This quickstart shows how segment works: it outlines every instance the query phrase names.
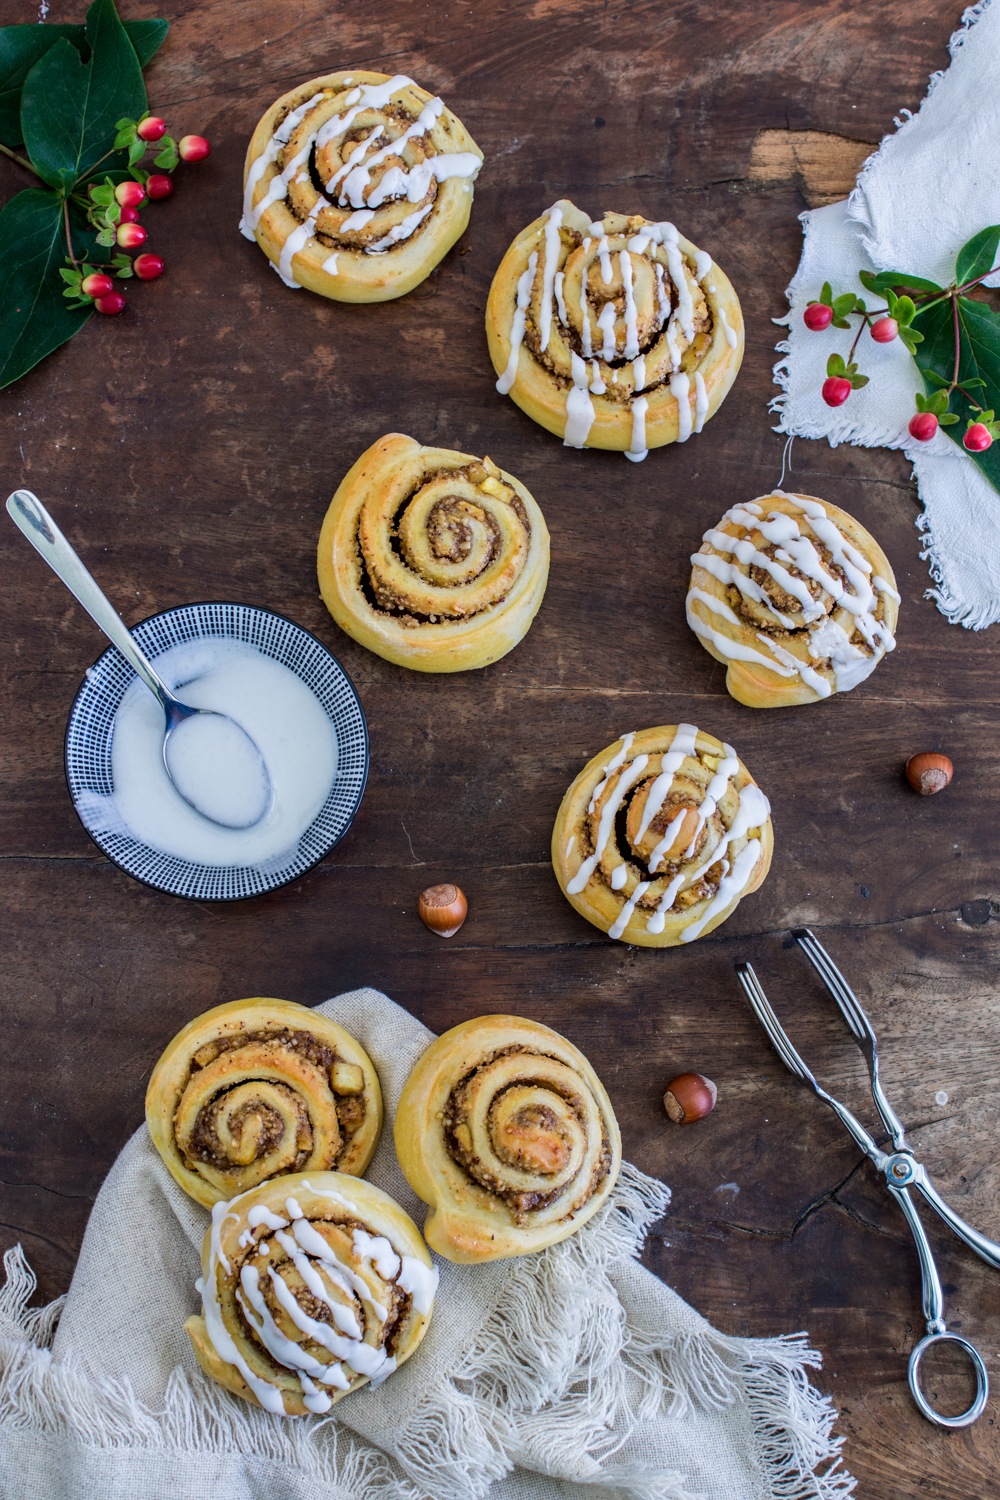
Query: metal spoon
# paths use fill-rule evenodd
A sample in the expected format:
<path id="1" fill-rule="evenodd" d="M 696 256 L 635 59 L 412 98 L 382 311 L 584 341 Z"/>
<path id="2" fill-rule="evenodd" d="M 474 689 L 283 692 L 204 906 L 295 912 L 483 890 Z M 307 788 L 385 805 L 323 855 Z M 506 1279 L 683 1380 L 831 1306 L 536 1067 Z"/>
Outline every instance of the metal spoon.
<path id="1" fill-rule="evenodd" d="M 13 521 L 105 633 L 158 700 L 166 718 L 162 755 L 167 773 L 180 796 L 200 814 L 221 826 L 239 829 L 251 828 L 262 819 L 271 802 L 270 778 L 258 747 L 246 732 L 228 716 L 209 709 L 195 708 L 180 701 L 167 689 L 100 588 L 35 494 L 23 489 L 13 492 L 5 503 Z M 219 810 L 198 803 L 197 788 L 186 787 L 171 768 L 168 756 L 171 736 L 177 727 L 197 714 L 224 720 L 239 738 L 233 740 L 241 753 L 259 763 L 260 795 L 254 795 L 238 821 L 219 815 Z"/>

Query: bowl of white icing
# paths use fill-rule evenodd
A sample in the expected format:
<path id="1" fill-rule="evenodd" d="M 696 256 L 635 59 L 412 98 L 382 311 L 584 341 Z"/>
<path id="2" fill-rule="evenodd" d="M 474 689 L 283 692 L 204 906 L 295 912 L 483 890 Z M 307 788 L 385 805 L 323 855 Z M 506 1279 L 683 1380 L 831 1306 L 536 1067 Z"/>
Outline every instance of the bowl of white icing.
<path id="1" fill-rule="evenodd" d="M 311 633 L 274 612 L 241 604 L 216 602 L 189 605 L 154 615 L 131 630 L 169 690 L 192 707 L 213 709 L 234 719 L 259 747 L 273 791 L 266 815 L 251 828 L 224 827 L 207 819 L 181 798 L 167 774 L 162 755 L 164 720 L 159 704 L 115 648 L 109 650 L 89 669 L 71 710 L 65 744 L 66 778 L 74 806 L 87 832 L 113 863 L 135 878 L 168 894 L 199 900 L 227 901 L 256 896 L 293 881 L 330 853 L 349 828 L 365 790 L 369 760 L 367 724 L 354 687 L 341 665 Z"/>

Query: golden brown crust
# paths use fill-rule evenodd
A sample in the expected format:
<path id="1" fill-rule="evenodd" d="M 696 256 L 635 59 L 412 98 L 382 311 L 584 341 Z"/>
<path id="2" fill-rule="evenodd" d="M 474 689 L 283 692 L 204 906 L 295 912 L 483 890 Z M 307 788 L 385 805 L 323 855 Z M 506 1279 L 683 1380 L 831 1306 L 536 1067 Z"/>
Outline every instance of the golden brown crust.
<path id="1" fill-rule="evenodd" d="M 382 1100 L 377 1074 L 363 1047 L 340 1026 L 304 1006 L 280 1000 L 257 998 L 226 1003 L 194 1019 L 173 1039 L 154 1068 L 146 1096 L 146 1118 L 151 1137 L 173 1177 L 187 1193 L 208 1208 L 269 1178 L 293 1171 L 335 1170 L 360 1176 L 372 1157 L 382 1125 Z"/>
<path id="2" fill-rule="evenodd" d="M 430 273 L 467 227 L 473 198 L 473 182 L 482 154 L 461 122 L 444 106 L 434 116 L 438 101 L 415 83 L 380 73 L 353 70 L 314 78 L 283 95 L 264 113 L 249 143 L 244 170 L 244 233 L 255 239 L 284 278 L 334 300 L 364 302 L 389 300 L 408 292 Z M 438 180 L 433 171 L 426 183 L 402 177 L 442 156 L 455 157 L 448 167 L 466 173 Z M 360 171 L 349 186 L 344 173 L 352 163 Z M 415 129 L 426 106 L 431 106 L 425 130 Z M 299 165 L 286 183 L 277 181 L 295 161 Z M 372 86 L 379 92 L 373 102 L 363 95 Z M 391 92 L 377 87 L 396 81 Z M 387 150 L 396 141 L 400 151 Z"/>
<path id="3" fill-rule="evenodd" d="M 638 215 L 606 213 L 598 225 L 568 200 L 561 200 L 519 234 L 506 253 L 491 285 L 486 316 L 487 337 L 498 383 L 531 418 L 571 445 L 637 452 L 683 439 L 716 412 L 734 381 L 744 353 L 744 326 L 739 301 L 725 274 L 669 225 L 655 225 Z M 575 403 L 593 413 L 570 418 L 567 401 L 576 386 Z M 614 306 L 614 355 L 604 323 L 609 305 Z M 518 352 L 515 331 L 521 317 L 525 333 Z"/>
<path id="4" fill-rule="evenodd" d="M 490 461 L 448 449 L 423 447 L 410 438 L 391 432 L 368 449 L 345 476 L 330 505 L 320 534 L 317 563 L 321 595 L 338 625 L 361 644 L 391 662 L 426 672 L 452 672 L 485 666 L 509 652 L 525 634 L 543 598 L 548 575 L 549 539 L 542 513 L 526 487 Z"/>
<path id="5" fill-rule="evenodd" d="M 242 1399 L 283 1416 L 322 1413 L 352 1390 L 387 1377 L 415 1351 L 428 1327 L 437 1280 L 429 1253 L 411 1219 L 386 1193 L 360 1179 L 331 1171 L 276 1178 L 216 1208 L 202 1247 L 203 1311 L 184 1322 L 197 1359 L 206 1374 Z"/>
<path id="6" fill-rule="evenodd" d="M 578 775 L 563 799 L 552 834 L 552 862 L 560 888 L 577 911 L 612 937 L 638 946 L 665 947 L 692 941 L 722 924 L 743 897 L 760 887 L 769 869 L 774 845 L 769 803 L 731 747 L 691 725 L 670 725 L 629 734 L 595 756 Z M 623 814 L 626 827 L 621 840 L 618 832 Z"/>
<path id="7" fill-rule="evenodd" d="M 461 1024 L 438 1038 L 420 1058 L 404 1087 L 396 1113 L 395 1142 L 400 1165 L 412 1188 L 430 1207 L 423 1233 L 431 1247 L 450 1261 L 470 1263 L 523 1255 L 569 1237 L 598 1210 L 615 1184 L 621 1161 L 621 1139 L 610 1101 L 596 1073 L 582 1053 L 550 1028 L 516 1016 L 484 1016 Z"/>
<path id="8" fill-rule="evenodd" d="M 899 603 L 893 571 L 884 553 L 865 528 L 848 513 L 814 496 L 774 491 L 755 500 L 734 505 L 706 536 L 694 557 L 687 601 L 687 620 L 708 652 L 727 667 L 727 689 L 736 700 L 757 709 L 812 703 L 852 687 L 869 675 L 893 646 Z M 787 550 L 803 548 L 798 564 Z M 790 543 L 782 531 L 797 531 Z"/>

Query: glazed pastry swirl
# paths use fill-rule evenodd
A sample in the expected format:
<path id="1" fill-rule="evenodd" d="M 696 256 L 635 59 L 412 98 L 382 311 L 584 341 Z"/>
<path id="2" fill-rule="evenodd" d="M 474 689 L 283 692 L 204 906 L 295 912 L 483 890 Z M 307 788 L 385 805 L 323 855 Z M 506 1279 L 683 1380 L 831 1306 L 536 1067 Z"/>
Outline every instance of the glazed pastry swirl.
<path id="1" fill-rule="evenodd" d="M 540 510 L 525 487 L 490 461 L 444 449 L 425 448 L 403 435 L 389 433 L 364 454 L 339 487 L 324 522 L 319 543 L 318 568 L 321 593 L 336 622 L 357 641 L 393 662 L 427 671 L 455 671 L 494 662 L 522 638 L 542 599 L 548 572 L 548 534 Z"/>
<path id="2" fill-rule="evenodd" d="M 378 1385 L 412 1354 L 426 1331 L 439 1278 L 414 1223 L 386 1193 L 357 1178 L 323 1172 L 280 1178 L 215 1207 L 202 1250 L 202 1313 L 184 1324 L 204 1372 L 237 1395 L 280 1416 L 327 1412 L 344 1395 L 366 1383 Z"/>
<path id="3" fill-rule="evenodd" d="M 670 946 L 693 941 L 726 920 L 742 897 L 759 887 L 769 868 L 773 846 L 769 803 L 731 747 L 687 723 L 628 734 L 588 763 L 565 795 L 553 829 L 552 860 L 559 884 L 574 908 L 611 937 L 642 946 Z"/>
<path id="4" fill-rule="evenodd" d="M 241 233 L 257 240 L 288 287 L 305 286 L 334 300 L 377 301 L 400 296 L 425 278 L 468 225 L 475 179 L 484 158 L 467 131 L 445 105 L 406 77 L 358 71 L 332 74 L 305 83 L 279 99 L 259 122 L 247 152 Z"/>
<path id="5" fill-rule="evenodd" d="M 868 531 L 844 511 L 812 497 L 775 491 L 756 500 L 732 506 L 717 527 L 706 532 L 701 550 L 692 556 L 692 576 L 687 599 L 687 621 L 709 652 L 727 665 L 727 687 L 732 696 L 750 707 L 773 707 L 814 701 L 852 688 L 868 677 L 895 642 L 894 633 L 900 599 L 889 562 Z"/>
<path id="6" fill-rule="evenodd" d="M 151 1136 L 172 1175 L 188 1193 L 207 1207 L 283 1173 L 332 1168 L 359 1175 L 369 1162 L 381 1130 L 382 1104 L 377 1076 L 367 1054 L 343 1028 L 306 1008 L 284 1001 L 257 999 L 221 1005 L 188 1025 L 168 1047 L 153 1072 L 147 1094 L 146 1113 Z"/>
<path id="7" fill-rule="evenodd" d="M 498 374 L 497 388 L 568 445 L 624 450 L 632 461 L 642 460 L 649 448 L 689 438 L 717 410 L 736 377 L 743 353 L 743 318 L 733 287 L 708 255 L 681 238 L 673 224 L 608 212 L 594 223 L 568 200 L 561 200 L 519 235 L 506 254 L 492 284 L 487 307 L 487 328 L 491 357 Z"/>
<path id="8" fill-rule="evenodd" d="M 462 1024 L 435 1041 L 420 1060 L 404 1087 L 396 1117 L 396 1150 L 410 1185 L 431 1206 L 424 1231 L 429 1245 L 450 1260 L 466 1262 L 494 1259 L 534 1251 L 568 1236 L 592 1215 L 615 1183 L 620 1163 L 620 1140 L 610 1101 L 584 1055 L 549 1028 L 514 1016 L 488 1016 Z"/>

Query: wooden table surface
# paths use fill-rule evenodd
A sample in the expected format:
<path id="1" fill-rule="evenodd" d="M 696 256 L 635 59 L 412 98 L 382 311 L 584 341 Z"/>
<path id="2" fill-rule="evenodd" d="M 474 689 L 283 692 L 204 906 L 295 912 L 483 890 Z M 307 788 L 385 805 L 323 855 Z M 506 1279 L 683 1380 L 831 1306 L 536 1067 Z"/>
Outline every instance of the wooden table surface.
<path id="1" fill-rule="evenodd" d="M 486 5 L 175 0 L 169 39 L 147 74 L 151 104 L 177 130 L 207 134 L 213 154 L 144 218 L 168 271 L 0 396 L 4 485 L 37 491 L 129 621 L 193 599 L 237 599 L 277 609 L 316 633 L 352 674 L 371 727 L 371 778 L 356 824 L 331 857 L 288 889 L 233 907 L 177 901 L 135 884 L 100 855 L 75 818 L 61 769 L 64 723 L 84 670 L 104 649 L 95 627 L 9 524 L 1 527 L 3 638 L 4 1047 L 0 1051 L 0 1242 L 23 1242 L 47 1298 L 67 1288 L 91 1203 L 115 1155 L 138 1124 L 149 1069 L 177 1028 L 208 1006 L 250 994 L 278 995 L 310 1005 L 364 982 L 380 987 L 437 1031 L 485 1011 L 514 1011 L 552 1024 L 589 1054 L 610 1090 L 630 1160 L 672 1185 L 672 1212 L 648 1242 L 648 1264 L 723 1331 L 758 1336 L 807 1329 L 825 1362 L 816 1380 L 838 1406 L 846 1460 L 867 1500 L 995 1494 L 997 1396 L 974 1428 L 944 1433 L 916 1415 L 905 1382 L 907 1352 L 923 1332 L 916 1252 L 904 1221 L 831 1113 L 781 1067 L 740 997 L 732 962 L 750 957 L 805 1054 L 848 1104 L 868 1110 L 863 1062 L 787 931 L 809 922 L 853 981 L 882 1039 L 887 1089 L 945 1197 L 989 1236 L 999 1235 L 996 836 L 998 813 L 996 634 L 951 627 L 925 596 L 916 493 L 901 454 L 795 441 L 787 484 L 846 507 L 883 543 L 903 595 L 896 652 L 855 692 L 809 707 L 758 713 L 736 703 L 683 619 L 688 556 L 727 506 L 777 485 L 783 448 L 769 413 L 776 327 L 801 249 L 800 211 L 846 191 L 858 162 L 904 106 L 916 110 L 961 9 L 927 0 L 720 0 L 713 6 L 652 0 L 504 0 Z M 702 436 L 631 466 L 618 455 L 568 451 L 495 392 L 482 321 L 489 280 L 512 236 L 560 195 L 586 206 L 670 218 L 731 275 L 747 317 L 747 356 L 733 393 Z M 355 308 L 288 291 L 236 229 L 244 147 L 258 115 L 285 89 L 339 66 L 405 72 L 444 96 L 486 153 L 469 231 L 426 283 L 400 302 Z M 356 455 L 387 430 L 490 456 L 529 485 L 553 534 L 549 589 L 531 632 L 513 653 L 486 671 L 437 678 L 408 672 L 367 653 L 336 629 L 316 594 L 315 539 L 331 494 Z M 684 720 L 732 741 L 773 802 L 775 857 L 769 879 L 718 932 L 684 949 L 657 952 L 616 944 L 586 923 L 560 895 L 548 860 L 551 825 L 562 794 L 584 761 L 626 730 Z M 927 1215 L 953 1327 L 979 1343 L 999 1389 L 1000 1279 Z M 671 1126 L 659 1103 L 666 1081 L 687 1068 L 708 1073 L 720 1087 L 716 1113 L 693 1128 Z M 470 919 L 448 944 L 423 929 L 414 907 L 423 886 L 454 878 L 469 894 Z M 908 754 L 939 747 L 956 773 L 944 795 L 919 800 L 901 778 Z M 964 1372 L 937 1365 L 929 1384 L 956 1411 L 968 1395 Z M 82 19 L 82 4 L 51 0 L 50 21 Z M 4 196 L 24 186 L 20 168 L 0 161 Z M 7 2 L 3 20 L 35 20 L 36 4 Z M 159 13 L 144 0 L 122 0 L 125 16 Z"/>

